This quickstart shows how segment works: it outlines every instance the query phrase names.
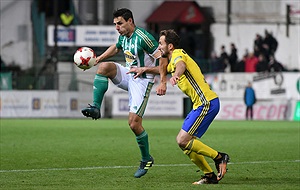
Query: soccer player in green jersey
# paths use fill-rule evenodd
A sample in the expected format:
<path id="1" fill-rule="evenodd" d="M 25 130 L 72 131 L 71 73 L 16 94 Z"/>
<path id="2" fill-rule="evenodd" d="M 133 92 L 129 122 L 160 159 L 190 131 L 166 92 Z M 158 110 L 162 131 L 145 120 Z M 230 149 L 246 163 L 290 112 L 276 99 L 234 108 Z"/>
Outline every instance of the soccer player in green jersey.
<path id="1" fill-rule="evenodd" d="M 93 104 L 82 110 L 83 115 L 93 119 L 97 119 L 101 117 L 100 113 L 100 109 L 104 95 L 108 88 L 108 78 L 118 87 L 127 91 L 129 96 L 129 113 L 128 124 L 135 135 L 137 143 L 140 149 L 141 155 L 141 162 L 139 167 L 133 177 L 139 178 L 145 175 L 154 162 L 153 158 L 149 152 L 149 148 L 148 135 L 142 125 L 142 120 L 154 81 L 154 75 L 159 73 L 158 68 L 156 64 L 160 55 L 158 48 L 158 43 L 152 35 L 142 28 L 135 26 L 133 15 L 129 9 L 124 8 L 114 11 L 113 16 L 114 17 L 113 21 L 117 30 L 120 35 L 117 43 L 112 45 L 102 54 L 96 58 L 97 65 L 99 63 L 97 73 L 94 79 L 93 90 Z M 121 50 L 125 56 L 126 66 L 113 62 L 101 62 L 115 55 Z"/>
<path id="2" fill-rule="evenodd" d="M 219 100 L 217 94 L 211 90 L 204 77 L 200 69 L 196 63 L 183 49 L 179 49 L 179 45 L 180 39 L 174 30 L 164 30 L 160 32 L 159 47 L 162 57 L 168 58 L 169 62 L 164 68 L 169 73 L 171 73 L 170 83 L 174 86 L 175 85 L 193 101 L 193 108 L 185 119 L 181 129 L 176 138 L 178 144 L 185 154 L 188 155 L 192 162 L 196 165 L 203 171 L 204 175 L 200 180 L 193 183 L 194 184 L 215 184 L 224 177 L 227 170 L 227 164 L 229 161 L 229 156 L 225 153 L 221 153 L 206 145 L 199 140 L 204 134 L 219 111 Z M 214 160 L 218 174 L 216 175 L 205 159 L 204 155 Z"/>

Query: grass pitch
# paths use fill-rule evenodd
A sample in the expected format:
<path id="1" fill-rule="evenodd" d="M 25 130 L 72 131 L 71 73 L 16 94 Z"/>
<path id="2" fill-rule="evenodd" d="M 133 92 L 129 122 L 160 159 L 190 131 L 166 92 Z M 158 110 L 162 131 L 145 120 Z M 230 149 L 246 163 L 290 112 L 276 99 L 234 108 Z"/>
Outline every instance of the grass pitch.
<path id="1" fill-rule="evenodd" d="M 164 190 L 207 189 L 266 190 L 270 189 L 289 190 L 300 189 L 300 129 L 299 122 L 273 121 L 214 121 L 202 139 L 204 143 L 219 151 L 223 151 L 229 154 L 231 158 L 228 172 L 218 185 L 206 185 L 196 186 L 191 183 L 198 180 L 202 174 L 197 168 L 177 146 L 175 138 L 181 127 L 183 119 L 173 120 L 155 120 L 146 118 L 143 124 L 149 135 L 151 153 L 155 160 L 155 164 L 144 177 L 137 179 L 132 176 L 139 165 L 140 153 L 133 134 L 129 128 L 125 119 L 106 119 L 94 121 L 86 119 L 1 119 L 0 148 L 0 189 L 10 190 L 14 189 L 23 190 L 50 190 L 70 189 L 74 190 L 117 189 L 139 190 L 143 189 Z M 213 161 L 207 159 L 214 170 Z"/>

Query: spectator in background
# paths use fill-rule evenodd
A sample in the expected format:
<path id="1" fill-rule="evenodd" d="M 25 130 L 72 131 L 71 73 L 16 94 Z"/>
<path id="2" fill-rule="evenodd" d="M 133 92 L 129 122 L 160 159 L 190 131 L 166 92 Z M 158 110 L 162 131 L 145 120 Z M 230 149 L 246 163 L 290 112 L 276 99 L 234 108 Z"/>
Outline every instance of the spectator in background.
<path id="1" fill-rule="evenodd" d="M 236 47 L 234 43 L 232 43 L 230 44 L 231 52 L 229 56 L 230 71 L 232 72 L 236 72 L 236 66 L 238 59 L 237 51 Z"/>
<path id="2" fill-rule="evenodd" d="M 224 45 L 222 45 L 221 48 L 220 58 L 223 66 L 224 66 L 224 72 L 226 68 L 227 68 L 229 64 L 228 65 L 229 61 L 229 57 L 227 53 Z"/>
<path id="3" fill-rule="evenodd" d="M 270 55 L 274 55 L 277 49 L 278 45 L 278 44 L 277 40 L 273 37 L 272 33 L 265 30 L 265 37 L 263 38 L 260 34 L 256 34 L 256 38 L 255 36 L 253 51 L 254 49 L 254 55 L 257 57 L 259 57 L 260 54 L 263 54 L 267 62 L 269 62 L 269 59 Z"/>
<path id="4" fill-rule="evenodd" d="M 255 53 L 250 53 L 245 62 L 245 72 L 256 72 L 256 66 L 258 62 L 258 58 L 253 54 Z"/>
<path id="5" fill-rule="evenodd" d="M 243 57 L 248 57 L 249 55 L 249 51 L 246 47 Z"/>
<path id="6" fill-rule="evenodd" d="M 285 70 L 282 64 L 276 60 L 274 56 L 272 54 L 270 57 L 269 66 L 268 70 L 271 72 L 280 72 L 285 71 Z"/>
<path id="7" fill-rule="evenodd" d="M 67 11 L 65 12 L 60 14 L 60 17 L 62 25 L 66 26 L 67 27 L 71 25 L 72 25 L 72 23 L 74 19 L 74 15 L 69 12 L 71 11 Z"/>
<path id="8" fill-rule="evenodd" d="M 224 72 L 225 66 L 222 61 L 217 55 L 216 52 L 213 51 L 211 54 L 211 57 L 209 61 L 210 69 L 210 71 L 214 73 L 219 72 Z"/>
<path id="9" fill-rule="evenodd" d="M 244 98 L 244 102 L 246 106 L 246 113 L 245 115 L 247 121 L 250 117 L 250 119 L 253 120 L 253 106 L 256 102 L 256 98 L 254 89 L 252 87 L 252 83 L 250 82 L 248 82 L 248 84 L 246 88 L 245 87 Z"/>
<path id="10" fill-rule="evenodd" d="M 265 45 L 264 47 L 268 50 L 268 54 L 270 55 L 274 55 L 277 49 L 278 45 L 278 43 L 276 39 L 274 38 L 272 33 L 267 31 L 266 29 L 265 32 L 265 37 L 263 43 Z"/>
<path id="11" fill-rule="evenodd" d="M 237 72 L 245 72 L 245 67 L 246 61 L 248 56 L 246 55 L 244 55 L 242 59 L 237 63 L 235 70 Z"/>
<path id="12" fill-rule="evenodd" d="M 256 72 L 264 72 L 268 71 L 268 63 L 264 55 L 265 54 L 260 53 L 262 54 L 259 54 L 258 59 L 258 64 L 256 66 Z"/>
<path id="13" fill-rule="evenodd" d="M 1 69 L 2 72 L 2 69 L 6 67 L 6 65 L 4 61 L 3 62 L 2 58 L 0 54 L 0 57 Z"/>
<path id="14" fill-rule="evenodd" d="M 253 48 L 255 56 L 258 57 L 261 52 L 262 52 L 263 48 L 263 39 L 261 35 L 260 34 L 256 34 L 256 36 L 254 42 L 254 46 Z"/>

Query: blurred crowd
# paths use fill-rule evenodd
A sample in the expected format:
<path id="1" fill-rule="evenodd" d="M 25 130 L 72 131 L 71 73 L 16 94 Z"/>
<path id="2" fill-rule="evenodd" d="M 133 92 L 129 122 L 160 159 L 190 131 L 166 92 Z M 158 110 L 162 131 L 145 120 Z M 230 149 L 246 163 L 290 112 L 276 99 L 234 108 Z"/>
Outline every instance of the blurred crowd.
<path id="1" fill-rule="evenodd" d="M 274 71 L 277 72 L 282 71 L 286 71 L 285 67 L 275 58 L 275 54 L 278 46 L 278 41 L 274 37 L 271 32 L 265 30 L 264 38 L 261 34 L 256 34 L 253 45 L 252 51 L 246 50 L 242 58 L 240 60 L 237 53 L 237 48 L 234 43 L 230 43 L 230 52 L 226 51 L 225 45 L 222 45 L 220 51 L 220 55 L 218 55 L 214 52 L 212 52 L 211 57 L 209 61 L 211 69 L 211 72 L 270 72 Z"/>

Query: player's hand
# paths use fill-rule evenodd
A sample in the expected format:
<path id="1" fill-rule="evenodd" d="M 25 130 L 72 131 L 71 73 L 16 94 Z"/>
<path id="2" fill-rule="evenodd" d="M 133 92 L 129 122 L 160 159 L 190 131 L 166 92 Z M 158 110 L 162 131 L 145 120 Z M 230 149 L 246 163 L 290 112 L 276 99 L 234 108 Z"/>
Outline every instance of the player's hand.
<path id="1" fill-rule="evenodd" d="M 102 59 L 99 55 L 97 58 L 96 56 L 96 61 L 94 65 L 95 66 L 102 61 Z"/>
<path id="2" fill-rule="evenodd" d="M 157 95 L 162 96 L 166 94 L 166 91 L 167 87 L 166 83 L 160 83 L 156 89 L 156 91 Z"/>
<path id="3" fill-rule="evenodd" d="M 177 76 L 173 76 L 170 78 L 170 82 L 172 86 L 176 85 L 179 79 L 179 77 Z"/>
<path id="4" fill-rule="evenodd" d="M 134 73 L 135 75 L 134 74 L 134 79 L 135 79 L 141 75 L 145 72 L 145 68 L 141 67 L 134 67 L 130 68 L 129 72 L 128 72 L 125 74 Z"/>

